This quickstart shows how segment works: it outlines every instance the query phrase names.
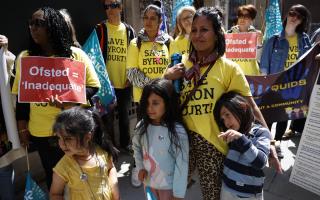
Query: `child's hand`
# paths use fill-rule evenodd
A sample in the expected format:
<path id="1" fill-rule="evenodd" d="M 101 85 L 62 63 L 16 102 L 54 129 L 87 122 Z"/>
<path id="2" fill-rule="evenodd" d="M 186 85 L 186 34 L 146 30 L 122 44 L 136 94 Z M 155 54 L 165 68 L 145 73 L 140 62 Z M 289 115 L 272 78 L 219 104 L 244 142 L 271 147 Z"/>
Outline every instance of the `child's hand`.
<path id="1" fill-rule="evenodd" d="M 141 169 L 140 171 L 139 169 L 138 178 L 141 182 L 143 182 L 145 178 L 146 178 L 148 173 L 147 172 L 145 169 Z"/>
<path id="2" fill-rule="evenodd" d="M 239 132 L 231 129 L 230 129 L 225 132 L 221 132 L 221 134 L 217 137 L 221 138 L 228 143 L 229 143 L 240 138 L 242 135 L 243 134 Z"/>

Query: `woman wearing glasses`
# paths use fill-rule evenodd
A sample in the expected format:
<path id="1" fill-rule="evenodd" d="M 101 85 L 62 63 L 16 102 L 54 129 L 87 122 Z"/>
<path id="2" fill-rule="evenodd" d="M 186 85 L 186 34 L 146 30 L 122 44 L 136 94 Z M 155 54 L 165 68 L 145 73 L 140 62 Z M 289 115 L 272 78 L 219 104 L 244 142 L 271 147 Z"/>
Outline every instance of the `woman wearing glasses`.
<path id="1" fill-rule="evenodd" d="M 175 30 L 174 31 L 174 36 L 175 40 L 173 42 L 173 48 L 171 52 L 174 53 L 181 53 L 179 54 L 189 53 L 190 42 L 189 37 L 191 30 L 192 23 L 193 17 L 196 11 L 194 7 L 192 6 L 183 6 L 177 13 Z"/>
<path id="2" fill-rule="evenodd" d="M 238 17 L 236 26 L 230 27 L 232 28 L 226 32 L 229 33 L 239 33 L 256 32 L 257 34 L 257 59 L 247 60 L 249 59 L 231 59 L 234 61 L 239 64 L 245 75 L 258 75 L 260 74 L 259 70 L 259 66 L 257 61 L 259 58 L 261 53 L 262 43 L 262 34 L 260 30 L 258 30 L 252 25 L 257 13 L 257 10 L 254 5 L 250 4 L 246 5 L 244 5 L 239 7 L 237 11 L 237 15 Z"/>
<path id="3" fill-rule="evenodd" d="M 21 76 L 20 72 L 21 66 L 21 58 L 29 56 L 54 57 L 61 57 L 70 58 L 84 63 L 86 72 L 86 78 L 85 82 L 86 86 L 86 96 L 89 100 L 98 90 L 100 84 L 91 62 L 87 55 L 80 49 L 72 46 L 73 44 L 72 35 L 66 22 L 60 12 L 52 8 L 46 7 L 42 7 L 35 11 L 29 21 L 29 31 L 30 35 L 29 40 L 29 45 L 28 49 L 20 53 L 16 61 L 16 75 L 13 86 L 12 91 L 13 94 L 18 94 L 19 82 Z M 57 145 L 53 145 L 48 141 L 52 141 L 52 133 L 51 129 L 56 116 L 60 111 L 69 107 L 77 105 L 73 103 L 60 101 L 58 96 L 50 96 L 48 99 L 49 103 L 19 103 L 17 100 L 16 111 L 16 115 L 20 140 L 23 146 L 29 146 L 29 139 L 30 139 L 39 153 L 42 164 L 45 170 L 47 186 L 50 188 L 52 177 L 52 169 L 63 155 L 63 152 L 59 149 Z"/>
<path id="4" fill-rule="evenodd" d="M 302 55 L 311 48 L 311 45 L 309 37 L 307 34 L 310 24 L 310 18 L 311 18 L 309 10 L 304 6 L 300 4 L 297 4 L 292 6 L 289 10 L 283 23 L 283 31 L 280 33 L 273 36 L 268 40 L 264 46 L 262 55 L 261 59 L 260 68 L 262 74 L 271 74 L 279 72 L 286 70 Z M 275 139 L 281 141 L 283 135 L 284 135 L 287 125 L 287 121 L 282 122 L 277 123 Z M 293 120 L 293 128 L 297 125 L 302 131 L 305 119 Z M 281 159 L 283 156 L 279 147 L 278 150 L 278 155 Z M 271 127 L 271 124 L 268 126 Z"/>

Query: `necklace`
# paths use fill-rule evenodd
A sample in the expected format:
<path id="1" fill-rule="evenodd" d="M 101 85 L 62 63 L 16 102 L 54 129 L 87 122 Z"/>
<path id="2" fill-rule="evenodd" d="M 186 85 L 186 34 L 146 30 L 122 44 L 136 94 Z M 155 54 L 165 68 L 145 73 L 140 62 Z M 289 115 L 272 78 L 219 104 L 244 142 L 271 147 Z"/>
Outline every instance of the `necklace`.
<path id="1" fill-rule="evenodd" d="M 156 60 L 156 63 L 159 64 L 160 63 L 160 59 L 161 51 L 159 52 L 157 49 L 157 43 L 154 41 L 153 40 L 152 47 L 152 52 L 155 56 Z"/>
<path id="2" fill-rule="evenodd" d="M 105 165 L 103 164 L 104 162 L 99 159 L 96 153 L 94 153 L 92 157 L 88 160 L 90 160 L 93 156 L 95 159 L 96 164 L 99 166 L 99 175 L 101 179 L 100 186 L 101 184 L 101 199 L 104 199 L 104 187 L 103 174 Z M 76 161 L 79 167 L 80 171 L 80 180 L 86 183 L 89 189 L 90 193 L 92 197 L 92 199 L 96 200 L 94 193 L 91 186 L 89 182 L 89 177 L 87 173 L 85 173 L 79 163 Z"/>

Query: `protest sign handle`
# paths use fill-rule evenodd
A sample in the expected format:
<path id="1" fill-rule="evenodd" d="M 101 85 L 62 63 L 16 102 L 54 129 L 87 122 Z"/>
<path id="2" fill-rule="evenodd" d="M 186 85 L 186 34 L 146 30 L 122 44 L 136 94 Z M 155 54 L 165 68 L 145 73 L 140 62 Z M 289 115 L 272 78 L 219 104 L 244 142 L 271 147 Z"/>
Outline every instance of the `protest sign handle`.
<path id="1" fill-rule="evenodd" d="M 25 147 L 26 153 L 27 166 L 27 170 L 29 173 L 30 169 L 30 165 L 28 151 L 28 146 Z"/>

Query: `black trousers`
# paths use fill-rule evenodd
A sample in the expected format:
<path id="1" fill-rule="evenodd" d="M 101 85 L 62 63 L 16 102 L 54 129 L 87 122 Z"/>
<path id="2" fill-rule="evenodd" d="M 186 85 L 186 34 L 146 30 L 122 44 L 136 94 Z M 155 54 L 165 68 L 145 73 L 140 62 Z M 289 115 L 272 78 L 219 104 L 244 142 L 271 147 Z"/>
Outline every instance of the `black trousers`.
<path id="1" fill-rule="evenodd" d="M 51 186 L 52 180 L 53 171 L 52 170 L 60 159 L 63 157 L 64 153 L 59 147 L 57 144 L 53 145 L 52 142 L 49 142 L 52 137 L 39 137 L 31 136 L 31 141 L 38 152 L 41 160 L 41 162 L 45 171 L 46 177 L 46 183 L 48 187 L 49 191 Z"/>
<path id="2" fill-rule="evenodd" d="M 119 125 L 120 139 L 120 147 L 127 148 L 127 147 L 130 143 L 129 112 L 129 108 L 131 104 L 132 88 L 133 87 L 126 87 L 128 88 L 120 89 L 115 89 L 115 93 L 117 98 L 117 104 L 116 108 L 118 112 Z M 115 139 L 114 127 L 113 127 L 115 115 L 115 110 L 113 109 L 106 115 L 102 116 L 102 120 L 105 128 L 105 130 L 110 136 L 113 142 L 113 144 L 116 144 Z"/>
<path id="3" fill-rule="evenodd" d="M 281 141 L 283 136 L 285 132 L 287 127 L 288 121 L 283 121 L 281 122 L 277 122 L 276 127 L 275 140 Z M 273 123 L 269 124 L 268 125 L 268 126 L 271 131 L 272 124 Z"/>
<path id="4" fill-rule="evenodd" d="M 290 128 L 293 132 L 294 131 L 301 133 L 303 132 L 304 127 L 306 120 L 306 118 L 300 118 L 302 119 L 297 119 L 292 121 L 291 124 Z"/>

